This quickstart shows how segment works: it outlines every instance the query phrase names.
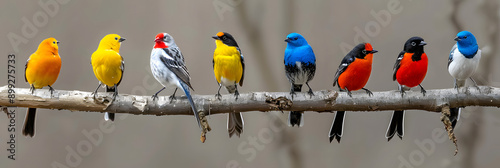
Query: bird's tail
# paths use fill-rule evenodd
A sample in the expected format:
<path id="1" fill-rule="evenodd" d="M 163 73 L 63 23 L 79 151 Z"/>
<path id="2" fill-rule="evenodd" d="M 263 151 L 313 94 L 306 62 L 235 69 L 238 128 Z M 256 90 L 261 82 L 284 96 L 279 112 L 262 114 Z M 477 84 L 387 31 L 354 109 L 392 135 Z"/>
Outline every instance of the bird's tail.
<path id="1" fill-rule="evenodd" d="M 340 143 L 341 138 L 343 134 L 343 130 L 345 115 L 345 111 L 337 111 L 337 112 L 332 123 L 331 129 L 329 134 L 329 138 L 330 142 L 332 142 L 334 138 L 335 139 Z"/>
<path id="2" fill-rule="evenodd" d="M 114 121 L 115 117 L 115 113 L 111 113 L 105 112 L 104 119 L 107 121 L 112 120 L 110 121 Z M 106 86 L 106 92 L 115 92 L 116 88 L 113 86 Z"/>
<path id="3" fill-rule="evenodd" d="M 288 124 L 288 125 L 292 127 L 296 125 L 299 127 L 302 127 L 304 123 L 303 122 L 303 111 L 292 111 L 289 113 Z M 293 85 L 293 88 L 294 92 L 301 92 L 301 89 L 302 85 Z"/>
<path id="4" fill-rule="evenodd" d="M 461 110 L 461 108 L 457 107 L 455 108 L 450 108 L 450 114 L 449 119 L 452 124 L 452 128 L 454 129 L 457 123 L 460 118 Z M 466 80 L 455 80 L 455 86 L 457 89 L 465 86 Z"/>
<path id="5" fill-rule="evenodd" d="M 180 82 L 182 89 L 187 97 L 193 112 L 197 122 L 198 125 L 201 129 L 201 125 L 199 115 L 193 100 L 190 93 L 189 87 L 188 85 L 183 83 L 184 82 Z"/>
<path id="6" fill-rule="evenodd" d="M 28 108 L 22 133 L 24 134 L 22 135 L 33 137 L 35 132 L 35 122 L 36 112 L 36 108 Z"/>
<path id="7" fill-rule="evenodd" d="M 228 113 L 227 125 L 227 129 L 230 137 L 235 134 L 239 137 L 241 136 L 239 135 L 243 132 L 244 122 L 242 115 L 240 112 L 234 112 L 232 113 Z M 229 85 L 231 86 L 226 86 L 227 91 L 232 94 L 236 92 L 237 88 L 236 87 L 238 86 L 234 85 Z"/>
<path id="8" fill-rule="evenodd" d="M 404 135 L 404 120 L 405 112 L 403 111 L 394 111 L 389 125 L 386 134 L 386 138 L 390 141 L 396 133 L 400 138 L 401 140 Z"/>
<path id="9" fill-rule="evenodd" d="M 454 129 L 458 121 L 459 121 L 460 115 L 462 108 L 450 108 L 450 115 L 449 119 L 452 124 L 452 128 Z"/>

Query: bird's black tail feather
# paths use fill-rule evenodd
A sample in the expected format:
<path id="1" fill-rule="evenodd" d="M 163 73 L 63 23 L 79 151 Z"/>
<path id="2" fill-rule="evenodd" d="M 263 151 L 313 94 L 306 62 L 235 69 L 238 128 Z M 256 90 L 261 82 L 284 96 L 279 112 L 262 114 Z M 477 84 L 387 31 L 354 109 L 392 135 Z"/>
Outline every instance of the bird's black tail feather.
<path id="1" fill-rule="evenodd" d="M 341 138 L 343 134 L 343 128 L 345 116 L 345 111 L 337 111 L 337 112 L 333 121 L 329 135 L 329 139 L 331 143 L 332 142 L 334 138 L 335 139 L 340 143 Z"/>
<path id="2" fill-rule="evenodd" d="M 450 115 L 449 119 L 452 124 L 452 128 L 454 129 L 460 117 L 461 109 L 462 108 L 450 108 Z"/>
<path id="3" fill-rule="evenodd" d="M 404 135 L 404 120 L 405 112 L 403 111 L 394 111 L 388 128 L 386 134 L 386 138 L 390 141 L 396 133 L 400 138 L 401 140 Z"/>
<path id="4" fill-rule="evenodd" d="M 241 113 L 239 112 L 235 112 L 233 113 L 228 113 L 228 117 L 227 128 L 229 135 L 229 137 L 232 137 L 235 133 L 239 138 L 241 133 L 242 135 L 244 125 L 244 121 Z M 236 92 L 237 88 L 237 86 L 236 85 L 232 85 L 230 86 L 226 86 L 227 91 L 232 94 Z"/>
<path id="5" fill-rule="evenodd" d="M 293 126 L 297 125 L 299 127 L 303 126 L 303 111 L 291 111 L 289 115 L 288 125 L 293 127 Z M 293 91 L 296 92 L 301 92 L 301 89 L 302 85 L 293 85 Z"/>
<path id="6" fill-rule="evenodd" d="M 23 129 L 22 133 L 24 134 L 22 135 L 33 137 L 35 133 L 35 122 L 36 112 L 36 108 L 28 108 L 27 112 Z"/>
<path id="7" fill-rule="evenodd" d="M 114 121 L 115 117 L 115 113 L 111 113 L 105 112 L 105 120 L 109 120 Z M 109 87 L 111 86 L 106 86 L 106 92 L 113 92 L 113 94 L 116 90 L 117 89 L 113 86 Z"/>

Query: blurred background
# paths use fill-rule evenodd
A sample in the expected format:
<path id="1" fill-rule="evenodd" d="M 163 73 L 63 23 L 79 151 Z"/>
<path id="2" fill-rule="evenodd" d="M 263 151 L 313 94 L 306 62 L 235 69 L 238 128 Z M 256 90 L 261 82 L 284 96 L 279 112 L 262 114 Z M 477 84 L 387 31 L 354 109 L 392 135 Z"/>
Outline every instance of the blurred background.
<path id="1" fill-rule="evenodd" d="M 269 91 L 288 92 L 290 86 L 284 72 L 283 59 L 286 35 L 294 31 L 302 34 L 313 48 L 317 58 L 316 76 L 310 83 L 313 90 L 338 89 L 332 87 L 334 74 L 342 58 L 359 42 L 370 42 L 379 53 L 375 54 L 372 76 L 366 86 L 373 91 L 396 90 L 397 84 L 391 80 L 393 64 L 405 41 L 412 36 L 422 36 L 428 44 L 425 49 L 429 59 L 428 75 L 422 84 L 427 90 L 453 87 L 453 80 L 446 68 L 449 51 L 454 44 L 454 37 L 459 31 L 468 30 L 475 35 L 483 52 L 480 69 L 474 77 L 480 84 L 500 87 L 499 62 L 499 0 L 464 1 L 460 0 L 435 1 L 431 0 L 408 1 L 404 0 L 369 1 L 306 1 L 288 0 L 268 1 L 264 0 L 142 1 L 68 0 L 37 0 L 0 1 L 0 50 L 4 61 L 11 52 L 17 55 L 17 88 L 27 88 L 28 84 L 24 81 L 24 63 L 44 38 L 54 37 L 61 42 L 59 46 L 63 64 L 60 75 L 53 87 L 57 90 L 93 91 L 98 83 L 91 69 L 90 57 L 105 34 L 116 33 L 125 38 L 120 51 L 125 61 L 125 73 L 119 90 L 121 94 L 152 95 L 161 88 L 150 72 L 149 60 L 154 38 L 157 33 L 166 32 L 172 35 L 183 52 L 196 94 L 211 95 L 216 93 L 218 88 L 212 72 L 212 60 L 215 43 L 211 37 L 220 31 L 229 32 L 235 37 L 245 57 L 246 68 L 244 85 L 239 92 Z M 241 137 L 229 139 L 226 130 L 226 114 L 209 116 L 209 122 L 212 129 L 205 144 L 199 141 L 200 132 L 192 116 L 140 116 L 119 114 L 109 129 L 101 129 L 104 114 L 38 109 L 35 138 L 26 138 L 21 134 L 26 108 L 16 108 L 16 161 L 7 158 L 8 120 L 4 114 L 0 120 L 0 167 L 243 167 L 405 167 L 464 167 L 487 168 L 500 165 L 500 133 L 500 115 L 497 108 L 483 108 L 467 107 L 455 131 L 459 146 L 459 155 L 453 156 L 455 146 L 447 138 L 438 113 L 410 111 L 406 114 L 405 137 L 387 142 L 385 134 L 392 112 L 347 112 L 344 134 L 341 143 L 329 143 L 328 134 L 334 114 L 306 112 L 304 128 L 286 127 L 287 112 L 252 112 L 244 113 L 245 127 Z M 0 75 L 2 85 L 6 85 L 7 74 L 3 63 Z M 161 92 L 162 96 L 172 95 L 173 89 Z M 90 131 L 93 136 L 85 136 Z"/>

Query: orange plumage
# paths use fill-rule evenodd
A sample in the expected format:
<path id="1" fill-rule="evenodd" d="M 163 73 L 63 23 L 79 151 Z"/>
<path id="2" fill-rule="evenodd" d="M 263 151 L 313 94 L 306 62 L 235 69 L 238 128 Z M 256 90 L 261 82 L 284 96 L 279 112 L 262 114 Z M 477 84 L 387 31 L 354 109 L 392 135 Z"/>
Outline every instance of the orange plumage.
<path id="1" fill-rule="evenodd" d="M 61 65 L 61 59 L 58 52 L 58 43 L 59 43 L 56 39 L 51 37 L 41 42 L 36 52 L 31 55 L 28 60 L 26 64 L 25 75 L 25 80 L 36 89 L 39 89 L 46 86 L 50 86 L 54 84 L 58 77 L 60 71 Z"/>

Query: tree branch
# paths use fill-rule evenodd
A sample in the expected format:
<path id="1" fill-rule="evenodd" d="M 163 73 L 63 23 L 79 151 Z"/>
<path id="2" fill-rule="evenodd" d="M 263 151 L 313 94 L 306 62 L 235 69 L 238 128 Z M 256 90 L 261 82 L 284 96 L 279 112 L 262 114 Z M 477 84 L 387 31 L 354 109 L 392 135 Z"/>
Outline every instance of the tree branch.
<path id="1" fill-rule="evenodd" d="M 500 88 L 485 86 L 479 86 L 480 92 L 474 87 L 460 89 L 458 95 L 456 89 L 444 89 L 428 90 L 424 97 L 419 91 L 409 91 L 402 99 L 400 93 L 396 91 L 375 92 L 371 98 L 363 92 L 354 93 L 352 98 L 345 93 L 328 90 L 314 91 L 315 96 L 310 97 L 305 93 L 298 93 L 291 102 L 289 92 L 258 92 L 241 94 L 236 101 L 233 95 L 223 95 L 221 100 L 217 100 L 214 95 L 193 95 L 193 98 L 199 109 L 207 114 L 215 114 L 235 112 L 264 111 L 277 111 L 281 110 L 292 111 L 315 111 L 319 112 L 342 111 L 373 111 L 396 110 L 408 110 L 412 109 L 436 112 L 441 112 L 443 107 L 487 106 L 500 107 Z M 15 98 L 13 104 L 9 102 L 7 85 L 0 88 L 0 106 L 16 107 L 27 107 L 78 111 L 124 113 L 140 115 L 192 115 L 191 109 L 185 96 L 180 96 L 171 103 L 166 95 L 153 102 L 150 96 L 141 96 L 121 94 L 117 97 L 114 103 L 110 104 L 111 93 L 98 93 L 97 102 L 93 98 L 91 92 L 56 90 L 50 99 L 50 92 L 46 89 L 36 89 L 33 96 L 27 88 L 15 88 Z"/>

